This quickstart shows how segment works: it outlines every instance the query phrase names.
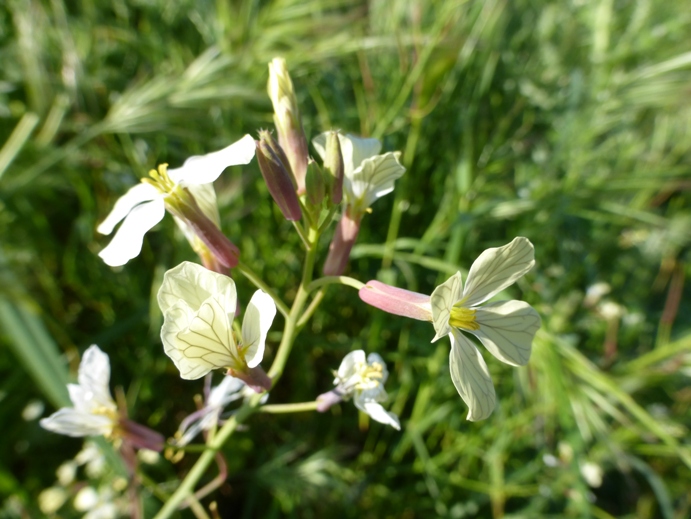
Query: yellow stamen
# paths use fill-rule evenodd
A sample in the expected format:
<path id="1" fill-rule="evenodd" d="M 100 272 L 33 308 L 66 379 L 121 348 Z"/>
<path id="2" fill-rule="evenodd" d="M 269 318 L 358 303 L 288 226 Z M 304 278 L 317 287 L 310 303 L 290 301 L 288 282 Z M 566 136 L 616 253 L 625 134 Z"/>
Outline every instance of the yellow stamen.
<path id="1" fill-rule="evenodd" d="M 167 164 L 160 164 L 157 170 L 153 169 L 149 171 L 149 178 L 142 178 L 141 182 L 149 184 L 153 186 L 162 193 L 167 194 L 171 194 L 176 187 L 176 183 L 172 181 L 168 175 L 167 170 Z"/>
<path id="2" fill-rule="evenodd" d="M 466 330 L 476 330 L 480 327 L 475 318 L 476 310 L 462 307 L 453 306 L 450 313 L 449 324 L 454 327 Z"/>
<path id="3" fill-rule="evenodd" d="M 360 382 L 355 386 L 359 389 L 367 389 L 377 387 L 380 383 L 380 381 L 383 377 L 383 366 L 379 363 L 375 362 L 370 365 L 366 365 L 359 373 L 361 378 Z"/>

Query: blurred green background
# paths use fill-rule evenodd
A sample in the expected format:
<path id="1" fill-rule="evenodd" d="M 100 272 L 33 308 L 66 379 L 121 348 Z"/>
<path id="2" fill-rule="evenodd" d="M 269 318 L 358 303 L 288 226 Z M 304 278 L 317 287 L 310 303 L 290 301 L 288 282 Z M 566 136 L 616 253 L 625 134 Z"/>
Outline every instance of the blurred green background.
<path id="1" fill-rule="evenodd" d="M 94 342 L 111 356 L 113 388 L 121 385 L 130 405 L 130 417 L 170 436 L 191 410 L 202 382 L 183 381 L 163 351 L 158 336 L 161 320 L 154 296 L 164 271 L 194 256 L 170 217 L 147 235 L 141 256 L 119 270 L 106 267 L 96 254 L 110 240 L 94 232 L 119 196 L 161 161 L 177 167 L 187 156 L 220 149 L 245 133 L 272 127 L 271 105 L 266 94 L 267 62 L 276 55 L 286 57 L 298 94 L 308 137 L 331 128 L 383 139 L 385 151 L 402 150 L 406 174 L 365 220 L 348 274 L 364 281 L 374 278 L 425 293 L 458 269 L 464 272 L 481 251 L 525 235 L 535 244 L 537 265 L 508 295 L 529 301 L 544 318 L 528 367 L 513 369 L 484 354 L 497 388 L 498 407 L 488 420 L 471 424 L 448 375 L 448 340 L 432 344 L 429 324 L 399 319 L 362 304 L 352 289 L 331 287 L 320 310 L 300 336 L 271 403 L 306 401 L 331 388 L 332 373 L 346 352 L 359 348 L 380 353 L 389 365 L 390 408 L 402 417 L 402 432 L 365 420 L 349 402 L 325 414 L 257 415 L 224 447 L 230 477 L 215 495 L 222 517 L 462 518 L 467 517 L 615 517 L 681 519 L 691 515 L 691 343 L 689 274 L 691 219 L 691 10 L 686 0 L 514 0 L 200 0 L 6 0 L 0 12 L 0 518 L 41 517 L 36 496 L 55 484 L 57 467 L 80 450 L 83 442 L 44 431 L 37 422 L 65 400 L 64 382 L 76 372 L 81 351 Z M 290 302 L 303 260 L 297 236 L 272 203 L 256 165 L 230 168 L 217 183 L 224 231 L 241 247 L 243 258 Z M 191 467 L 194 454 L 174 465 L 164 459 L 142 468 L 153 481 L 173 483 Z M 277 317 L 266 358 L 272 360 L 284 320 Z M 248 300 L 254 288 L 238 274 L 239 298 Z M 161 503 L 145 489 L 147 515 Z M 68 502 L 54 517 L 79 517 Z"/>

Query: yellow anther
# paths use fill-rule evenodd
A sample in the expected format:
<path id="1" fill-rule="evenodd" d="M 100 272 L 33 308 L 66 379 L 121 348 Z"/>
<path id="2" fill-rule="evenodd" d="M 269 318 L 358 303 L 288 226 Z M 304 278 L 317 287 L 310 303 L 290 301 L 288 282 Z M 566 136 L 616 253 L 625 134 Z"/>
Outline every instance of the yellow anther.
<path id="1" fill-rule="evenodd" d="M 466 330 L 471 330 L 471 331 L 479 329 L 479 325 L 476 321 L 475 316 L 476 310 L 460 307 L 453 307 L 450 313 L 449 324 L 454 327 Z"/>

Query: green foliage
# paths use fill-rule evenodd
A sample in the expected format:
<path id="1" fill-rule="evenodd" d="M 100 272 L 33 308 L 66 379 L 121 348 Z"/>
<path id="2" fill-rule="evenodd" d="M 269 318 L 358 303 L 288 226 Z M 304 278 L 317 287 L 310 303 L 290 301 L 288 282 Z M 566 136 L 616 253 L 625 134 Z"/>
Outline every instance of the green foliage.
<path id="1" fill-rule="evenodd" d="M 370 517 L 687 517 L 691 506 L 690 402 L 691 344 L 689 289 L 691 114 L 687 99 L 691 82 L 691 13 L 686 2 L 617 1 L 581 2 L 374 0 L 240 0 L 212 2 L 12 0 L 0 7 L 0 223 L 0 342 L 0 423 L 4 424 L 0 452 L 1 517 L 39 516 L 35 496 L 55 482 L 55 468 L 81 448 L 78 440 L 59 437 L 22 418 L 22 410 L 35 398 L 56 403 L 54 384 L 65 372 L 55 364 L 58 355 L 76 373 L 79 352 L 96 342 L 111 356 L 113 385 L 124 387 L 131 417 L 170 436 L 191 410 L 202 383 L 181 380 L 159 343 L 160 315 L 154 299 L 164 271 L 194 256 L 169 219 L 147 236 L 141 256 L 115 271 L 95 255 L 109 241 L 94 230 L 121 194 L 160 162 L 179 165 L 187 156 L 219 149 L 244 134 L 273 124 L 266 92 L 267 62 L 277 54 L 286 57 L 298 94 L 308 136 L 331 128 L 383 138 L 385 151 L 402 150 L 407 173 L 365 219 L 348 274 L 364 281 L 375 278 L 426 293 L 457 269 L 464 273 L 480 252 L 522 234 L 535 243 L 537 266 L 515 289 L 541 313 L 543 320 L 528 367 L 512 369 L 485 355 L 497 387 L 498 407 L 488 420 L 471 424 L 448 375 L 448 341 L 431 344 L 431 325 L 392 317 L 362 304 L 352 289 L 330 287 L 319 311 L 300 336 L 271 403 L 306 401 L 331 388 L 331 372 L 347 352 L 357 348 L 380 352 L 390 365 L 391 408 L 403 419 L 401 433 L 360 418 L 348 403 L 325 414 L 254 415 L 223 449 L 230 476 L 215 496 L 223 517 Z M 289 302 L 303 262 L 299 239 L 271 202 L 256 165 L 230 168 L 216 183 L 224 230 L 242 250 L 242 258 Z M 190 453 L 177 465 L 164 460 L 144 469 L 157 482 L 182 477 L 196 456 Z M 583 476 L 587 463 L 602 468 L 602 486 L 590 487 Z M 248 301 L 253 289 L 244 277 L 236 276 L 241 301 Z M 273 358 L 282 319 L 277 317 L 266 357 Z M 598 299 L 588 288 L 605 281 L 610 291 Z M 158 500 L 150 495 L 146 506 L 155 511 Z"/>

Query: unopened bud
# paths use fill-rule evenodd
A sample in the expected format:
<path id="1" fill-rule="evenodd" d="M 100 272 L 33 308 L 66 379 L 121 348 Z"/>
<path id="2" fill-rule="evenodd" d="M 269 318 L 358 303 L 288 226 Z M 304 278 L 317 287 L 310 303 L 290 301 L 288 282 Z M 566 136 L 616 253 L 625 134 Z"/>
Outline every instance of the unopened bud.
<path id="1" fill-rule="evenodd" d="M 337 131 L 332 131 L 327 133 L 326 146 L 326 150 L 324 162 L 324 167 L 329 176 L 330 197 L 333 204 L 338 204 L 342 201 L 344 170 L 344 165 L 340 142 Z"/>
<path id="2" fill-rule="evenodd" d="M 243 381 L 246 385 L 257 393 L 260 393 L 271 390 L 272 384 L 272 379 L 266 373 L 260 365 L 253 368 L 247 368 L 245 371 L 229 368 L 227 374 Z"/>
<path id="3" fill-rule="evenodd" d="M 323 172 L 319 166 L 315 161 L 311 160 L 308 164 L 306 176 L 306 188 L 308 200 L 313 207 L 318 208 L 320 207 L 325 195 L 325 185 Z"/>
<path id="4" fill-rule="evenodd" d="M 285 60 L 281 58 L 274 58 L 269 64 L 269 71 L 268 92 L 274 108 L 274 121 L 278 134 L 279 145 L 284 149 L 297 184 L 297 190 L 300 195 L 305 194 L 305 178 L 308 160 L 308 152 L 307 141 L 302 126 L 297 101 L 290 76 L 287 70 Z"/>
<path id="5" fill-rule="evenodd" d="M 280 147 L 275 141 L 269 132 L 260 130 L 259 135 L 260 139 L 257 143 L 257 158 L 262 175 L 272 197 L 287 220 L 296 221 L 300 219 L 302 215 L 299 201 L 288 169 L 280 156 Z"/>

